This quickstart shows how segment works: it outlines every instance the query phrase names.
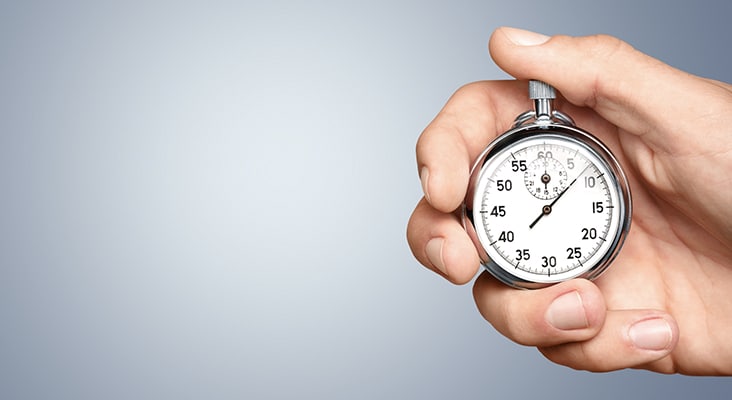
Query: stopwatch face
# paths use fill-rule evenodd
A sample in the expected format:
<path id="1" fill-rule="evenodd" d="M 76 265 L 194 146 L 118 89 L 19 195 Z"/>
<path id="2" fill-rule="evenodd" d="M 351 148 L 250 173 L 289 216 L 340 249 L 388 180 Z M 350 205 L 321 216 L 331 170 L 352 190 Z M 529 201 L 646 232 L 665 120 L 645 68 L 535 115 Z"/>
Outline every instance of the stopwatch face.
<path id="1" fill-rule="evenodd" d="M 505 134 L 492 143 L 478 159 L 471 177 L 471 185 L 465 203 L 466 226 L 480 253 L 484 267 L 506 284 L 523 288 L 535 288 L 578 277 L 593 279 L 606 269 L 621 248 L 630 223 L 630 196 L 626 179 L 618 163 L 607 148 L 591 135 L 577 128 L 558 124 L 518 128 Z"/>

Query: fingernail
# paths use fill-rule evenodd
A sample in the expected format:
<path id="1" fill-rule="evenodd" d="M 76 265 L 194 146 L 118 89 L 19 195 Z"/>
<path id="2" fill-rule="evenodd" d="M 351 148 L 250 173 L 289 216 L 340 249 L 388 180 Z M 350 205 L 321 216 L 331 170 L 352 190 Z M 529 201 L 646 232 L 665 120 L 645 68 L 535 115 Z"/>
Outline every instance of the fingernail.
<path id="1" fill-rule="evenodd" d="M 420 174 L 420 178 L 423 191 L 424 195 L 428 202 L 430 201 L 429 192 L 429 171 L 427 167 L 424 165 L 421 169 Z"/>
<path id="2" fill-rule="evenodd" d="M 641 349 L 658 351 L 667 349 L 673 338 L 672 328 L 666 320 L 662 318 L 654 318 L 637 322 L 631 326 L 628 332 L 630 338 L 634 346 Z"/>
<path id="3" fill-rule="evenodd" d="M 545 316 L 547 322 L 554 327 L 561 330 L 570 330 L 587 328 L 589 326 L 581 296 L 576 290 L 565 294 L 555 299 L 551 304 L 547 310 Z"/>
<path id="4" fill-rule="evenodd" d="M 545 35 L 526 30 L 508 27 L 504 27 L 503 30 L 508 39 L 512 41 L 515 44 L 521 46 L 530 46 L 539 45 L 544 43 L 550 39 L 550 37 Z"/>
<path id="5" fill-rule="evenodd" d="M 447 276 L 447 272 L 442 255 L 442 251 L 444 243 L 444 238 L 434 238 L 429 240 L 426 246 L 426 253 L 427 257 L 432 264 L 441 272 Z"/>

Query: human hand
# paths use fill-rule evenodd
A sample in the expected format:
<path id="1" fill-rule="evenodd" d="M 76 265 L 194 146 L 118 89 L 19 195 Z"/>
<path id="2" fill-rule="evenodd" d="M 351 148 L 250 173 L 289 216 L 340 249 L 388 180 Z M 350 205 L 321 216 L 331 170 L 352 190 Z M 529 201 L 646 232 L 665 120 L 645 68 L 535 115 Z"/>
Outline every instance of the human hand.
<path id="1" fill-rule="evenodd" d="M 489 48 L 497 65 L 519 80 L 538 79 L 553 85 L 563 96 L 555 101 L 556 108 L 572 116 L 580 127 L 596 135 L 611 148 L 627 172 L 633 196 L 634 212 L 630 233 L 614 265 L 593 283 L 579 278 L 534 291 L 516 290 L 500 283 L 485 272 L 476 280 L 473 291 L 479 311 L 498 331 L 518 343 L 537 347 L 549 360 L 578 369 L 606 371 L 632 367 L 662 372 L 698 375 L 732 374 L 732 221 L 732 85 L 691 76 L 644 55 L 618 39 L 605 36 L 579 37 L 549 37 L 511 28 L 500 28 L 492 35 Z M 418 204 L 408 224 L 407 237 L 413 253 L 422 264 L 458 285 L 470 281 L 480 267 L 477 252 L 455 213 L 464 198 L 473 161 L 492 139 L 509 129 L 516 115 L 532 107 L 526 96 L 526 81 L 494 81 L 469 84 L 457 91 L 421 135 L 417 145 L 417 162 L 425 196 Z"/>

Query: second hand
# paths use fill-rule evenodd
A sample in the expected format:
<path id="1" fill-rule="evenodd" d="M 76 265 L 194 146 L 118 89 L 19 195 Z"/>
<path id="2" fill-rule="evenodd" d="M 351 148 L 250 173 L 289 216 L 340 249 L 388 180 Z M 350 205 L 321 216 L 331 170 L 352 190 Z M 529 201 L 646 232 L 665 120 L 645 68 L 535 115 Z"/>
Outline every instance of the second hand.
<path id="1" fill-rule="evenodd" d="M 576 182 L 579 177 L 583 175 L 585 171 L 590 167 L 589 163 L 583 170 L 550 204 L 542 207 L 542 211 L 540 215 L 528 226 L 531 230 L 539 221 L 544 215 L 550 214 L 554 205 L 569 189 Z"/>

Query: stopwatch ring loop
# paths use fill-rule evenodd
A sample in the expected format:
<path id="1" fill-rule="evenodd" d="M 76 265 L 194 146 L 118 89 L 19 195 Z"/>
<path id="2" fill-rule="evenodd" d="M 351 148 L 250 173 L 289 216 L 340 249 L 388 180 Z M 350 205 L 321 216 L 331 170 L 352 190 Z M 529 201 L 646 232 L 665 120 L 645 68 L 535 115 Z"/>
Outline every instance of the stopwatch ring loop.
<path id="1" fill-rule="evenodd" d="M 560 111 L 552 110 L 552 119 L 543 119 L 537 118 L 537 113 L 533 110 L 529 110 L 519 115 L 514 121 L 513 128 L 515 128 L 533 123 L 541 125 L 548 124 L 554 122 L 562 125 L 575 126 L 574 120 L 568 115 Z"/>

